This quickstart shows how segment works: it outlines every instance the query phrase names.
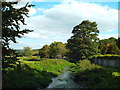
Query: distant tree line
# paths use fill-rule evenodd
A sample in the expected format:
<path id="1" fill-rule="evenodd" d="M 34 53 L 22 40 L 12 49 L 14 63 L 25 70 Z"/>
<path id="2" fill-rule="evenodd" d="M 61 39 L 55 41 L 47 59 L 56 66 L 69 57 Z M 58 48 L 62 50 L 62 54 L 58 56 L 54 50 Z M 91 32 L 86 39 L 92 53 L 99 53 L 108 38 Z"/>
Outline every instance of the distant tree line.
<path id="1" fill-rule="evenodd" d="M 117 39 L 113 37 L 107 38 L 109 39 L 104 39 L 100 40 L 97 36 L 98 36 L 99 30 L 98 31 L 96 22 L 90 22 L 89 20 L 86 20 L 82 21 L 82 23 L 74 27 L 72 33 L 73 33 L 73 37 L 72 35 L 71 38 L 67 40 L 67 43 L 58 42 L 54 42 L 49 45 L 44 45 L 41 49 L 40 48 L 38 53 L 35 54 L 39 56 L 42 58 L 69 58 L 70 61 L 74 61 L 75 62 L 79 60 L 92 58 L 92 56 L 100 54 L 104 55 L 105 54 L 115 54 L 120 55 L 120 37 Z M 23 51 L 24 51 L 25 56 L 30 56 L 28 55 L 26 54 L 30 54 L 31 51 L 30 48 L 25 47 Z"/>
<path id="2" fill-rule="evenodd" d="M 72 32 L 73 34 L 70 39 L 67 40 L 67 43 L 58 42 L 54 42 L 49 45 L 44 45 L 41 49 L 33 50 L 29 47 L 24 47 L 20 55 L 20 52 L 19 55 L 24 56 L 40 56 L 40 58 L 67 58 L 71 61 L 73 61 L 75 62 L 79 60 L 92 58 L 92 56 L 100 54 L 104 55 L 105 54 L 115 54 L 120 55 L 120 37 L 117 39 L 113 37 L 107 38 L 109 39 L 104 39 L 100 40 L 97 36 L 98 36 L 99 30 L 98 31 L 96 22 L 91 22 L 88 20 L 84 20 L 82 23 L 74 27 Z"/>
<path id="3" fill-rule="evenodd" d="M 41 58 L 46 58 L 44 57 L 51 58 L 64 57 L 64 56 L 69 58 L 71 61 L 75 61 L 76 62 L 78 60 L 87 59 L 92 58 L 93 55 L 104 54 L 102 55 L 107 54 L 115 54 L 120 55 L 120 37 L 117 39 L 113 37 L 107 38 L 109 39 L 104 39 L 100 40 L 97 36 L 98 36 L 99 30 L 98 31 L 96 22 L 90 22 L 89 20 L 85 20 L 81 22 L 82 23 L 74 27 L 72 33 L 73 33 L 73 37 L 72 35 L 71 38 L 66 41 L 68 42 L 64 44 L 61 42 L 54 42 L 50 45 L 45 45 L 40 49 L 39 54 Z"/>
<path id="4" fill-rule="evenodd" d="M 28 57 L 33 56 L 38 56 L 39 49 L 32 49 L 31 47 L 25 46 L 27 47 L 23 47 L 23 49 L 16 49 L 15 52 L 17 53 L 17 57 L 26 56 Z"/>
<path id="5" fill-rule="evenodd" d="M 75 47 L 71 47 L 75 49 L 76 46 L 76 51 L 72 52 L 72 55 L 71 53 L 72 49 L 71 52 L 69 48 L 68 49 L 69 43 L 55 42 L 52 43 L 49 45 L 45 45 L 40 49 L 33 49 L 33 51 L 31 47 L 25 47 L 21 50 L 16 50 L 16 51 L 18 54 L 18 56 L 40 56 L 40 58 L 72 58 L 72 60 L 76 60 L 85 59 L 85 57 L 84 59 L 85 55 L 87 52 L 84 54 L 82 50 L 81 52 L 78 50 L 85 49 L 83 48 L 79 48 L 79 45 L 82 45 L 80 44 L 77 45 L 77 43 Z M 92 55 L 103 54 L 101 55 L 107 54 L 111 54 L 120 55 L 120 50 L 119 45 L 120 39 L 119 39 L 120 37 L 117 39 L 113 37 L 109 37 L 111 38 L 99 40 L 97 43 L 94 44 L 97 46 L 97 53 L 95 53 Z M 81 53 L 83 53 L 83 57 L 79 56 L 81 55 Z M 92 44 L 90 46 L 94 48 Z M 74 43 L 76 42 L 72 43 L 72 44 L 76 44 Z M 87 55 L 87 59 L 89 58 Z M 90 55 L 88 56 L 93 56 L 91 55 Z M 87 51 L 90 52 L 89 50 Z M 90 48 L 86 48 L 88 49 Z M 75 59 L 74 57 L 75 55 Z"/>

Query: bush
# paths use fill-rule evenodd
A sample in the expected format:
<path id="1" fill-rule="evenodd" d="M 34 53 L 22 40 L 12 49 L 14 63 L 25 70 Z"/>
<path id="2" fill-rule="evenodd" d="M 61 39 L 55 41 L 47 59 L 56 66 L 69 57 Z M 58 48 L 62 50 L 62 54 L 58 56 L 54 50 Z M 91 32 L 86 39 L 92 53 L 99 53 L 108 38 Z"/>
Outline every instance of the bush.
<path id="1" fill-rule="evenodd" d="M 77 65 L 77 68 L 78 66 L 80 71 L 90 70 L 98 68 L 101 68 L 101 66 L 93 64 L 90 64 L 92 63 L 88 60 L 82 60 L 78 61 L 76 65 Z"/>
<path id="2" fill-rule="evenodd" d="M 74 72 L 75 79 L 73 79 L 77 82 L 80 82 L 80 84 L 84 83 L 84 85 L 88 88 L 119 88 L 120 74 L 120 70 L 115 68 L 108 67 L 98 66 L 100 65 L 91 64 L 90 61 L 86 60 L 82 60 L 84 61 L 79 61 L 75 67 L 73 68 L 79 69 L 75 71 L 77 72 Z"/>

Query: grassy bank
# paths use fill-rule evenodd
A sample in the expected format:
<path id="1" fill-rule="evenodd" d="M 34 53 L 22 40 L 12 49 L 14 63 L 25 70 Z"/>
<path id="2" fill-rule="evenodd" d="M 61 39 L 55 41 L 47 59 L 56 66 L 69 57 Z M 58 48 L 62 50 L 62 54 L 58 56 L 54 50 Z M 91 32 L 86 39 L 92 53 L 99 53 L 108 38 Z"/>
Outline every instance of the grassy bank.
<path id="1" fill-rule="evenodd" d="M 6 71 L 8 72 L 4 73 L 3 74 L 3 88 L 36 88 L 40 87 L 43 88 L 47 87 L 52 80 L 52 78 L 60 74 L 64 68 L 64 67 L 74 65 L 69 62 L 63 59 L 46 59 L 39 61 L 25 61 L 21 59 L 20 62 L 21 62 L 19 66 L 15 68 L 7 68 Z"/>
<path id="2" fill-rule="evenodd" d="M 119 85 L 120 87 L 120 70 L 115 68 L 109 67 L 105 67 L 93 64 L 90 64 L 92 63 L 88 60 L 85 60 L 77 62 L 76 66 L 72 67 L 73 74 L 75 77 L 75 79 L 74 79 L 77 83 L 85 85 L 85 87 L 90 88 L 120 88 Z"/>

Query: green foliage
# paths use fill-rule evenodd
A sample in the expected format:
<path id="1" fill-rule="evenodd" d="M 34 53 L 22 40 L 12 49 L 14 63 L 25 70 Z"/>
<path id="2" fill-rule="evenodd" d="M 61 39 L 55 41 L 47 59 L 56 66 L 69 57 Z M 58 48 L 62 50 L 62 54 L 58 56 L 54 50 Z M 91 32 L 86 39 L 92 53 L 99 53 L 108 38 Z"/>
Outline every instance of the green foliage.
<path id="1" fill-rule="evenodd" d="M 120 37 L 118 37 L 117 44 L 117 45 L 120 50 Z"/>
<path id="2" fill-rule="evenodd" d="M 19 38 L 26 33 L 33 31 L 31 30 L 26 29 L 24 30 L 20 30 L 20 23 L 24 24 L 22 25 L 27 25 L 25 24 L 25 20 L 24 16 L 28 17 L 28 12 L 30 11 L 27 9 L 31 7 L 34 6 L 27 3 L 24 7 L 18 8 L 14 8 L 16 7 L 12 6 L 18 4 L 18 2 L 2 2 L 2 10 L 1 8 L 2 12 L 2 17 L 3 15 L 2 19 L 3 23 L 2 21 L 2 31 L 3 29 L 2 33 L 2 37 L 3 43 L 2 41 L 3 46 L 6 46 L 6 48 L 9 44 L 8 40 L 9 41 L 14 41 L 12 42 L 16 43 L 16 39 L 14 38 L 18 37 Z"/>
<path id="3" fill-rule="evenodd" d="M 87 70 L 92 70 L 97 68 L 101 68 L 101 66 L 93 64 L 90 64 L 92 63 L 88 60 L 81 60 L 76 63 L 76 67 L 73 67 L 77 69 L 72 69 L 73 72 L 76 72 L 76 74 L 80 74 L 79 73 L 84 71 Z"/>
<path id="4" fill-rule="evenodd" d="M 33 53 L 31 49 L 31 47 L 24 47 L 23 50 L 23 55 L 26 56 L 31 56 Z"/>
<path id="5" fill-rule="evenodd" d="M 34 61 L 28 62 L 29 61 L 24 61 L 24 63 L 25 63 L 30 67 L 33 69 L 37 68 L 35 69 L 40 70 L 41 70 L 49 72 L 52 72 L 54 74 L 59 75 L 64 68 L 66 66 L 73 65 L 67 61 L 63 59 L 45 59 L 47 60 L 43 60 L 39 62 Z"/>
<path id="6" fill-rule="evenodd" d="M 108 49 L 107 54 L 116 54 L 120 55 L 120 50 L 116 44 L 114 43 L 109 47 L 109 51 Z"/>
<path id="7" fill-rule="evenodd" d="M 83 69 L 80 71 L 87 70 L 85 69 L 91 70 L 97 68 L 102 68 L 99 66 L 94 64 L 90 64 L 92 63 L 88 60 L 84 60 L 77 62 L 77 66 L 81 69 Z"/>
<path id="8" fill-rule="evenodd" d="M 18 2 L 2 2 L 2 9 L 1 7 L 2 15 L 2 37 L 0 37 L 1 40 L 2 38 L 2 62 L 4 67 L 3 69 L 7 67 L 10 67 L 10 64 L 15 62 L 17 61 L 16 56 L 14 52 L 15 51 L 9 48 L 9 44 L 12 40 L 13 43 L 17 43 L 16 38 L 21 38 L 22 36 L 23 35 L 27 33 L 34 31 L 32 30 L 27 29 L 21 30 L 20 29 L 20 23 L 23 23 L 21 24 L 26 25 L 25 22 L 25 16 L 28 17 L 28 13 L 29 11 L 28 9 L 33 6 L 35 6 L 31 4 L 31 5 L 27 3 L 24 7 L 18 8 L 16 8 L 13 6 L 18 4 Z M 15 58 L 10 60 L 11 57 L 13 57 Z M 7 57 L 9 56 L 10 58 Z"/>
<path id="9" fill-rule="evenodd" d="M 67 52 L 66 45 L 61 42 L 52 42 L 54 43 L 50 44 L 49 54 L 51 58 L 60 58 L 58 57 L 63 58 L 61 57 L 65 56 L 66 52 Z"/>
<path id="10" fill-rule="evenodd" d="M 40 49 L 33 49 L 32 51 L 30 47 L 24 47 L 23 49 L 15 49 L 15 53 L 17 53 L 17 57 L 21 57 L 27 55 L 25 53 L 25 51 L 24 53 L 25 48 L 29 48 L 27 49 L 31 52 L 27 52 L 31 55 L 34 56 L 38 56 L 39 50 Z M 25 54 L 25 55 L 24 55 L 24 54 Z"/>
<path id="11" fill-rule="evenodd" d="M 118 43 L 119 39 L 118 41 L 116 38 L 110 37 L 112 38 L 104 39 L 99 41 L 100 46 L 99 47 L 101 54 L 120 54 L 120 51 L 118 47 L 119 46 Z"/>
<path id="12" fill-rule="evenodd" d="M 5 51 L 1 51 L 3 52 L 7 52 L 6 53 L 5 57 L 3 54 L 2 59 L 2 70 L 5 71 L 3 70 L 7 67 L 14 67 L 14 65 L 12 65 L 16 63 L 18 59 L 16 57 L 15 51 L 12 49 L 8 49 L 4 48 Z M 7 55 L 9 56 L 6 56 Z"/>
<path id="13" fill-rule="evenodd" d="M 74 64 L 67 61 L 63 59 L 45 59 L 47 60 L 37 61 L 20 61 L 20 66 L 14 69 L 8 68 L 7 70 L 6 68 L 7 72 L 7 73 L 3 75 L 3 88 L 39 88 L 39 87 L 43 88 L 47 87 L 52 80 L 52 78 L 60 74 L 64 68 L 64 67 L 69 66 L 75 65 Z"/>
<path id="14" fill-rule="evenodd" d="M 116 76 L 120 76 L 120 73 L 118 72 L 112 72 L 112 75 Z"/>
<path id="15" fill-rule="evenodd" d="M 119 88 L 120 75 L 118 74 L 120 74 L 120 70 L 118 69 L 113 68 L 109 67 L 105 67 L 97 65 L 90 63 L 90 61 L 86 60 L 82 60 L 84 61 L 79 61 L 75 67 L 73 68 L 75 69 L 71 69 L 74 71 L 75 81 L 80 83 L 81 84 L 85 85 L 85 87 L 90 88 Z"/>
<path id="16" fill-rule="evenodd" d="M 27 61 L 40 61 L 42 59 L 40 57 L 36 56 L 31 56 L 27 57 L 18 57 L 18 58 L 21 62 L 22 60 Z"/>
<path id="17" fill-rule="evenodd" d="M 15 49 L 15 53 L 17 53 L 17 57 L 19 57 L 23 56 L 23 50 L 21 49 Z"/>
<path id="18" fill-rule="evenodd" d="M 49 57 L 49 50 L 50 46 L 49 45 L 45 45 L 39 50 L 39 54 L 41 58 Z"/>
<path id="19" fill-rule="evenodd" d="M 39 50 L 39 54 L 41 58 L 61 58 L 66 55 L 67 49 L 66 48 L 66 44 L 64 44 L 61 42 L 53 42 L 52 45 L 51 43 L 49 47 L 49 45 L 45 45 Z"/>
<path id="20" fill-rule="evenodd" d="M 68 41 L 67 47 L 70 51 L 68 56 L 73 60 L 87 59 L 91 57 L 93 55 L 97 54 L 98 52 L 98 41 L 99 39 L 97 38 L 99 31 L 97 28 L 97 26 L 96 22 L 91 22 L 87 20 L 83 21 L 82 22 L 82 23 L 74 27 L 72 32 L 73 34 L 73 36 L 69 39 L 68 39 L 67 43 Z"/>

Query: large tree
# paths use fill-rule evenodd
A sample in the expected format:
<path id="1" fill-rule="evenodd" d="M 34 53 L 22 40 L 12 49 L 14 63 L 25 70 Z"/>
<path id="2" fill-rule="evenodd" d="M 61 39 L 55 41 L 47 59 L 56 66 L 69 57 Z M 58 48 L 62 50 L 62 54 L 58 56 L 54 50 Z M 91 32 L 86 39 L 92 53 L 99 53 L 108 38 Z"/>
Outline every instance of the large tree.
<path id="1" fill-rule="evenodd" d="M 7 57 L 10 56 L 8 57 L 12 56 L 13 57 L 14 55 L 14 53 L 12 49 L 11 50 L 9 46 L 10 42 L 12 42 L 17 43 L 16 38 L 21 38 L 25 33 L 29 33 L 30 32 L 34 30 L 31 30 L 27 29 L 21 30 L 20 26 L 21 24 L 26 25 L 25 22 L 25 17 L 29 17 L 28 14 L 29 10 L 27 9 L 33 6 L 35 5 L 33 5 L 28 3 L 23 7 L 19 8 L 15 8 L 14 5 L 18 4 L 18 2 L 2 2 L 2 9 L 1 7 L 2 15 L 2 38 L 1 36 L 2 42 L 2 52 L 3 56 L 2 54 L 3 61 L 2 59 L 3 63 L 3 67 L 6 67 L 12 65 L 10 64 L 15 62 L 13 61 L 16 61 L 15 57 L 13 58 L 11 59 Z"/>
<path id="2" fill-rule="evenodd" d="M 98 44 L 99 38 L 97 37 L 99 32 L 98 28 L 97 30 L 97 26 L 96 22 L 90 22 L 89 20 L 86 20 L 82 21 L 82 23 L 74 27 L 72 32 L 73 36 L 69 39 L 66 41 L 68 42 L 67 47 L 70 51 L 69 50 L 69 54 L 68 57 L 72 60 L 76 61 L 80 59 L 87 59 L 94 55 L 98 53 Z"/>

